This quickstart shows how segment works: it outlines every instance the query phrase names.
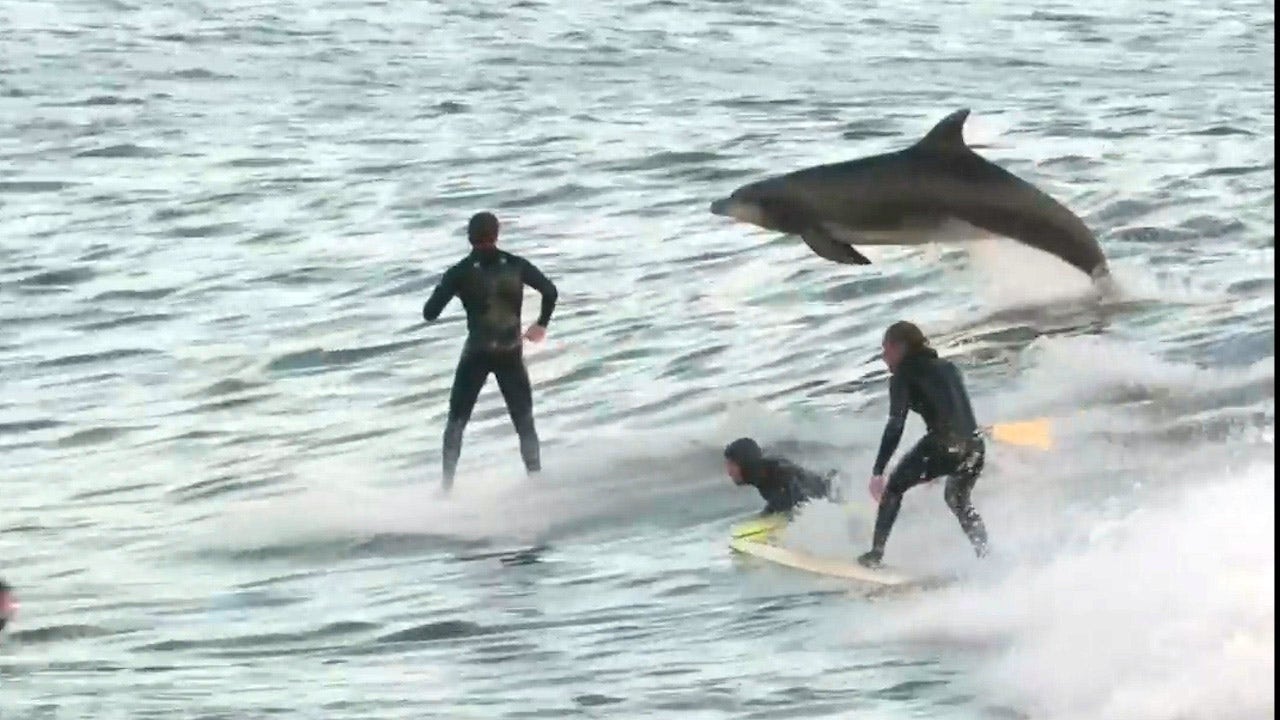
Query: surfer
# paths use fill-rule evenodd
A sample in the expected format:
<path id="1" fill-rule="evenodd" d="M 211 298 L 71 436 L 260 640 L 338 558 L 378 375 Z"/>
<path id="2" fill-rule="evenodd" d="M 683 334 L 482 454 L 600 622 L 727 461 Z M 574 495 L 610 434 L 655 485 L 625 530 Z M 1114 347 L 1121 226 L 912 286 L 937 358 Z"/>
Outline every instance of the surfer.
<path id="1" fill-rule="evenodd" d="M 0 631 L 2 631 L 17 610 L 18 604 L 14 596 L 12 588 L 4 581 L 0 579 Z"/>
<path id="2" fill-rule="evenodd" d="M 916 485 L 947 475 L 945 499 L 980 558 L 987 553 L 987 536 L 983 521 L 972 506 L 971 492 L 983 468 L 985 447 L 960 371 L 954 364 L 938 356 L 921 330 L 911 322 L 899 321 L 886 330 L 882 344 L 883 358 L 890 371 L 890 412 L 874 467 L 869 490 L 879 504 L 871 550 L 857 558 L 866 567 L 878 567 L 905 492 Z M 884 470 L 900 441 L 909 409 L 920 414 L 926 425 L 926 434 L 901 460 L 885 482 Z"/>
<path id="3" fill-rule="evenodd" d="M 467 232 L 472 251 L 446 271 L 422 310 L 425 321 L 434 322 L 455 295 L 460 298 L 467 316 L 467 337 L 456 369 L 449 400 L 449 410 L 443 440 L 443 481 L 446 489 L 451 488 L 461 450 L 463 435 L 476 401 L 490 374 L 494 375 L 519 438 L 521 456 L 528 473 L 540 472 L 540 446 L 534 422 L 531 384 L 523 358 L 522 339 L 537 343 L 543 339 L 558 297 L 557 288 L 532 262 L 497 248 L 500 221 L 490 212 L 479 212 L 470 219 Z M 542 294 L 538 319 L 521 335 L 521 311 L 525 284 Z"/>
<path id="4" fill-rule="evenodd" d="M 824 477 L 780 457 L 765 456 L 761 448 L 753 439 L 744 437 L 733 441 L 724 449 L 726 471 L 736 486 L 754 486 L 766 501 L 766 505 L 759 515 L 763 516 L 778 513 L 788 513 L 809 500 L 827 498 L 831 493 L 831 479 L 835 475 L 834 471 Z"/>

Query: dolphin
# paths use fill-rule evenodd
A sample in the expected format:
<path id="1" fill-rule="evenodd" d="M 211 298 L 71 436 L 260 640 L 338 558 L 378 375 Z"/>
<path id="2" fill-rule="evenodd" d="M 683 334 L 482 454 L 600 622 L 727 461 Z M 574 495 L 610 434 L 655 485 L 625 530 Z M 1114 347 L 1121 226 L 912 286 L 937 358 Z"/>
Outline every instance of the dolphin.
<path id="1" fill-rule="evenodd" d="M 1110 277 L 1109 265 L 1093 233 L 1078 216 L 1037 188 L 978 155 L 964 142 L 963 129 L 970 112 L 966 107 L 948 114 L 917 142 L 902 150 L 838 163 L 815 166 L 747 184 L 711 204 L 711 213 L 787 234 L 797 234 L 821 258 L 841 264 L 866 265 L 871 263 L 855 246 L 918 245 L 933 242 L 951 242 L 995 236 L 1005 237 L 1056 256 L 1097 281 Z"/>

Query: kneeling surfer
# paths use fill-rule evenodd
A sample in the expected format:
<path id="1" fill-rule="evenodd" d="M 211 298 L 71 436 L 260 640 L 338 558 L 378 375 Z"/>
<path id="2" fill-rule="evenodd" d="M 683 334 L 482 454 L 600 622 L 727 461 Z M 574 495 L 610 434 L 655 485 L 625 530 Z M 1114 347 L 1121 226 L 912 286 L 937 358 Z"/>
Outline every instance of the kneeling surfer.
<path id="1" fill-rule="evenodd" d="M 726 471 L 736 486 L 754 486 L 766 501 L 766 505 L 759 515 L 764 516 L 777 513 L 788 513 L 809 500 L 827 498 L 832 494 L 831 481 L 834 471 L 824 477 L 780 457 L 765 456 L 761 448 L 753 439 L 744 437 L 733 441 L 724 449 Z"/>
<path id="2" fill-rule="evenodd" d="M 987 552 L 987 534 L 982 519 L 971 504 L 971 492 L 983 468 L 985 447 L 960 371 L 953 363 L 939 357 L 921 330 L 911 322 L 899 321 L 886 330 L 882 344 L 883 358 L 890 371 L 890 411 L 873 471 L 869 490 L 879 504 L 871 550 L 857 559 L 864 566 L 875 567 L 880 564 L 886 543 L 906 491 L 915 486 L 942 476 L 948 476 L 945 488 L 945 499 L 980 558 Z M 886 481 L 883 473 L 900 440 L 909 409 L 920 414 L 926 425 L 927 433 L 900 461 Z"/>

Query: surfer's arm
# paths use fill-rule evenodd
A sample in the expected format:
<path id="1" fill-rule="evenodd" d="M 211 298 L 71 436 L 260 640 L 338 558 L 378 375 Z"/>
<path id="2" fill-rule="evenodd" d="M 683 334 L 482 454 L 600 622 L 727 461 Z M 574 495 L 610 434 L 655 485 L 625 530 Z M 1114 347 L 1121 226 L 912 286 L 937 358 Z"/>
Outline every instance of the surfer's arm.
<path id="1" fill-rule="evenodd" d="M 873 476 L 882 476 L 889 461 L 896 450 L 901 438 L 905 425 L 908 408 L 908 393 L 907 382 L 898 373 L 892 377 L 890 384 L 890 407 L 889 418 L 885 426 L 873 471 Z"/>
<path id="2" fill-rule="evenodd" d="M 759 514 L 762 517 L 780 513 L 789 512 L 794 505 L 783 498 L 773 498 L 768 501 L 766 505 Z"/>
<path id="3" fill-rule="evenodd" d="M 555 285 L 531 262 L 527 260 L 523 260 L 521 276 L 524 283 L 541 294 L 541 308 L 536 324 L 544 328 L 548 325 L 555 307 L 558 297 L 558 291 Z"/>
<path id="4" fill-rule="evenodd" d="M 766 500 L 766 505 L 760 513 L 760 517 L 789 511 L 793 505 L 785 482 L 783 483 L 762 486 L 757 485 L 757 489 L 762 498 Z"/>
<path id="5" fill-rule="evenodd" d="M 456 294 L 457 290 L 457 273 L 454 267 L 445 272 L 440 281 L 423 307 L 423 317 L 426 322 L 434 322 L 440 315 L 444 309 Z"/>

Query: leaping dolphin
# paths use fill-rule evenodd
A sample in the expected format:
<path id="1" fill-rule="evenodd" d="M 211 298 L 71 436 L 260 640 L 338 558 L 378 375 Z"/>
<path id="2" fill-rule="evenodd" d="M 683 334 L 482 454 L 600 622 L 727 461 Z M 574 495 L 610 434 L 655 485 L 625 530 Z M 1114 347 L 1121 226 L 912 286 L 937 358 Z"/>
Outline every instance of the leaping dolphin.
<path id="1" fill-rule="evenodd" d="M 854 246 L 917 245 L 932 242 L 949 242 L 999 235 L 1054 255 L 1098 281 L 1110 275 L 1107 261 L 1093 233 L 1078 216 L 1037 188 L 976 154 L 964 141 L 963 128 L 970 109 L 959 109 L 948 115 L 916 143 L 900 151 L 807 168 L 742 186 L 727 197 L 711 203 L 710 212 L 780 232 L 799 235 L 817 256 L 842 264 L 871 264 Z"/>

